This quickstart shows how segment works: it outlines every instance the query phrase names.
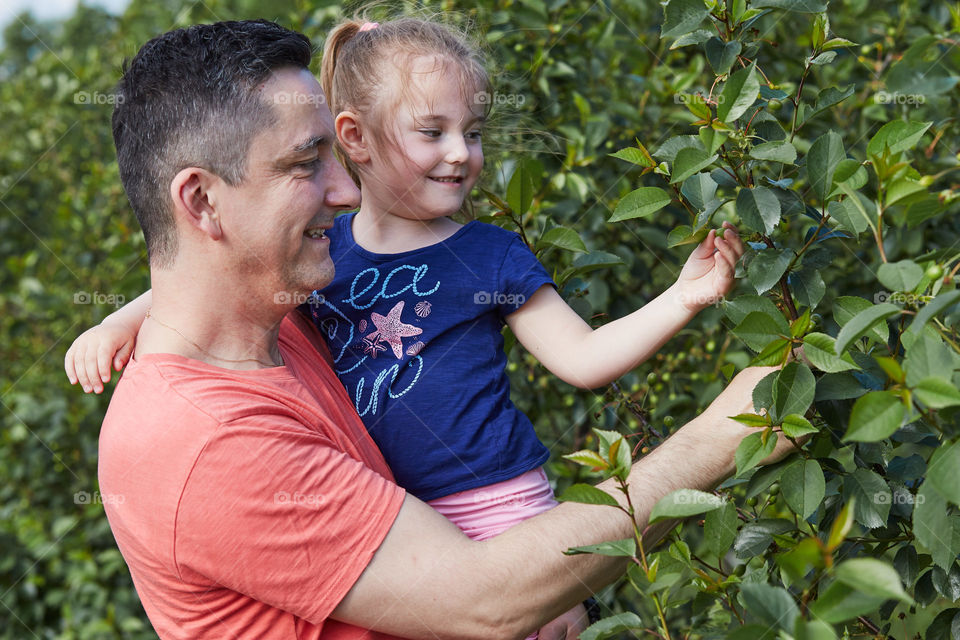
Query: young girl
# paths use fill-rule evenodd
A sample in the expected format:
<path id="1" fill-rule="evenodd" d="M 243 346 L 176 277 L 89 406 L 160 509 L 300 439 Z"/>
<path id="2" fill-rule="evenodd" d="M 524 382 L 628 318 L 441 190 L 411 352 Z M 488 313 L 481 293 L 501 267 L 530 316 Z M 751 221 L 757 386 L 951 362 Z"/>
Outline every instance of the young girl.
<path id="1" fill-rule="evenodd" d="M 401 486 L 440 511 L 474 539 L 484 539 L 556 505 L 542 466 L 550 453 L 535 435 L 531 423 L 510 401 L 501 329 L 506 322 L 521 343 L 557 376 L 576 387 L 596 389 L 640 365 L 699 311 L 729 292 L 743 247 L 729 222 L 718 236 L 713 230 L 690 256 L 675 284 L 641 310 L 594 330 L 563 302 L 547 273 L 516 233 L 475 221 L 461 226 L 452 220 L 479 177 L 483 161 L 481 134 L 488 104 L 489 81 L 478 51 L 447 27 L 418 19 L 402 19 L 381 24 L 346 21 L 329 34 L 322 62 L 322 84 L 335 119 L 341 159 L 361 186 L 362 202 L 359 212 L 338 217 L 328 234 L 337 276 L 300 311 L 309 314 L 327 339 L 337 373 Z M 98 392 L 108 379 L 111 359 L 118 370 L 126 363 L 137 330 L 130 328 L 122 338 L 88 332 L 67 353 L 68 376 L 76 383 L 74 368 L 88 372 Z M 103 374 L 83 357 L 97 352 Z"/>

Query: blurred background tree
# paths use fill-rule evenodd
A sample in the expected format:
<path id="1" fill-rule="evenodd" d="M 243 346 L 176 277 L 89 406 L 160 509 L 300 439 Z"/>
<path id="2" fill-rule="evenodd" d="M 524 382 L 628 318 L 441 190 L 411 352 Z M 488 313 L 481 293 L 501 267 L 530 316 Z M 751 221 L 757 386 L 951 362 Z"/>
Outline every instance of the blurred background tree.
<path id="1" fill-rule="evenodd" d="M 21 14 L 4 29 L 0 63 L 0 304 L 2 428 L 0 442 L 0 638 L 154 638 L 106 522 L 96 482 L 97 433 L 110 395 L 88 396 L 69 386 L 62 371 L 62 354 L 79 332 L 149 286 L 143 240 L 119 182 L 110 132 L 111 92 L 123 61 L 154 35 L 175 27 L 227 19 L 268 18 L 308 34 L 319 48 L 328 29 L 355 5 L 317 0 L 225 0 L 148 2 L 134 0 L 120 16 L 83 4 L 66 20 L 42 22 Z M 487 171 L 476 196 L 476 214 L 524 232 L 577 310 L 594 325 L 625 314 L 657 295 L 675 279 L 689 246 L 669 247 L 668 234 L 688 217 L 677 199 L 655 215 L 613 225 L 607 221 L 624 195 L 653 178 L 609 154 L 640 141 L 653 151 L 671 137 L 690 132 L 694 117 L 683 96 L 709 93 L 724 56 L 708 55 L 705 46 L 670 48 L 676 39 L 660 39 L 664 7 L 640 0 L 447 0 L 394 5 L 395 10 L 442 12 L 455 21 L 469 20 L 488 45 L 497 86 L 491 98 L 496 116 L 486 143 Z M 956 246 L 958 185 L 960 5 L 944 1 L 846 0 L 830 5 L 830 30 L 857 44 L 838 49 L 836 58 L 809 71 L 808 90 L 853 84 L 851 97 L 811 121 L 796 145 L 802 153 L 826 130 L 842 131 L 845 148 L 860 161 L 867 141 L 886 122 L 898 119 L 934 122 L 913 158 L 938 201 L 913 225 L 897 224 L 885 238 L 887 256 L 894 261 Z M 559 457 L 594 443 L 592 427 L 622 432 L 641 456 L 647 445 L 696 414 L 719 392 L 729 375 L 752 360 L 751 350 L 730 331 L 737 324 L 719 307 L 706 310 L 652 360 L 606 389 L 585 393 L 559 382 L 519 348 L 512 350 L 509 367 L 515 399 L 554 454 L 548 469 L 559 490 L 590 475 Z M 763 49 L 763 70 L 788 96 L 796 92 L 812 42 L 810 13 L 774 12 L 751 25 Z M 840 295 L 876 296 L 876 246 L 846 238 L 837 257 L 817 267 L 826 284 L 824 310 Z M 940 575 L 916 564 L 907 590 L 934 608 L 907 615 L 889 634 L 906 638 L 925 631 L 933 615 L 960 597 L 953 570 Z M 651 621 L 652 605 L 618 585 L 601 594 L 605 614 L 632 610 Z M 677 619 L 702 621 L 701 637 L 723 637 L 688 601 L 669 614 Z M 528 174 L 536 195 L 525 208 L 510 197 L 510 179 Z M 784 123 L 792 117 L 792 104 L 773 99 L 766 112 Z M 953 615 L 926 631 L 927 638 L 949 637 Z M 953 276 L 953 252 L 933 259 Z M 888 100 L 891 90 L 923 99 Z M 746 281 L 730 297 L 754 291 Z M 736 221 L 732 205 L 718 214 Z"/>

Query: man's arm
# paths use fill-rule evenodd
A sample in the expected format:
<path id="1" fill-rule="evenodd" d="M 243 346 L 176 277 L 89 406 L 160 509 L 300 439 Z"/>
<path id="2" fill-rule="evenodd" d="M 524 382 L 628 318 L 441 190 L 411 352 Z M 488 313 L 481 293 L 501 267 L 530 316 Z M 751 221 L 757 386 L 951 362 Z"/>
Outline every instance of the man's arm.
<path id="1" fill-rule="evenodd" d="M 562 552 L 570 547 L 630 537 L 633 528 L 622 512 L 606 507 L 568 503 L 519 524 L 499 536 L 480 543 L 470 541 L 428 505 L 408 496 L 383 543 L 356 583 L 334 611 L 333 617 L 361 626 L 406 637 L 497 638 L 521 638 L 618 577 L 627 567 L 625 559 L 591 555 L 564 556 Z M 759 380 L 774 368 L 750 368 L 738 375 L 706 411 L 633 466 L 629 481 L 631 496 L 639 521 L 645 523 L 655 502 L 677 488 L 711 489 L 733 473 L 735 447 L 751 430 L 726 417 L 752 409 L 751 392 Z M 653 526 L 644 534 L 650 545 L 672 527 L 668 524 Z M 793 446 L 782 438 L 770 460 L 782 458 Z M 612 480 L 599 486 L 617 497 Z"/>

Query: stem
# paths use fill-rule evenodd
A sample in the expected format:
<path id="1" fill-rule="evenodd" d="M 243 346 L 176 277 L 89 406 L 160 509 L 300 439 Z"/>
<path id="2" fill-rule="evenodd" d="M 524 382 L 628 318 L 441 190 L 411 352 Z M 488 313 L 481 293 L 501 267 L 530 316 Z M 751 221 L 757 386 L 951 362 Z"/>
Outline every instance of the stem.
<path id="1" fill-rule="evenodd" d="M 793 100 L 794 106 L 794 110 L 793 119 L 791 127 L 791 132 L 790 141 L 792 144 L 797 128 L 797 120 L 803 87 L 811 65 L 808 62 L 806 65 L 800 81 L 795 99 Z M 813 58 L 818 54 L 815 51 Z"/>
<path id="2" fill-rule="evenodd" d="M 793 302 L 792 297 L 787 282 L 787 278 L 789 271 L 785 271 L 779 280 L 780 290 L 792 322 L 793 320 L 799 319 L 799 314 Z M 763 236 L 763 240 L 767 244 L 768 248 L 776 248 L 773 242 L 768 236 Z"/>

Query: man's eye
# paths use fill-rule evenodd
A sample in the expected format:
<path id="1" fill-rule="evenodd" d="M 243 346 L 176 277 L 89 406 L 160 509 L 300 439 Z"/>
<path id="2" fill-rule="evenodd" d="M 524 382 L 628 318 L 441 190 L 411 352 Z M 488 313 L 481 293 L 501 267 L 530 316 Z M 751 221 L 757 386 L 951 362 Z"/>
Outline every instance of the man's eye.
<path id="1" fill-rule="evenodd" d="M 297 163 L 296 167 L 312 172 L 318 170 L 321 164 L 321 159 L 317 158 L 310 161 L 302 163 Z"/>

